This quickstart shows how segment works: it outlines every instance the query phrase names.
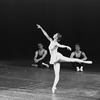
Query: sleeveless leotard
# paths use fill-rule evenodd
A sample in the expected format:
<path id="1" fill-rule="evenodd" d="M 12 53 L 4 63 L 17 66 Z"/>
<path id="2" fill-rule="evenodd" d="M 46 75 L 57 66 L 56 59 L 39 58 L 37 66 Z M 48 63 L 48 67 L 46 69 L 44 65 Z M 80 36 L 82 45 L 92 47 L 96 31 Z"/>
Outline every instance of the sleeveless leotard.
<path id="1" fill-rule="evenodd" d="M 49 46 L 49 51 L 51 56 L 50 59 L 50 64 L 53 64 L 59 60 L 63 55 L 62 54 L 58 52 L 58 49 L 57 42 L 53 41 L 52 40 Z"/>

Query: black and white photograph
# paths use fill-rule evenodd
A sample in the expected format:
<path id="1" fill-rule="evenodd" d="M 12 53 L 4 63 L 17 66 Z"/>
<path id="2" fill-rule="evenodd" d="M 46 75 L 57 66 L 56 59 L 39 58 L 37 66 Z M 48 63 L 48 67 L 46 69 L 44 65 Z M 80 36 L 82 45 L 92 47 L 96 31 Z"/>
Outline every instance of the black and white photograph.
<path id="1" fill-rule="evenodd" d="M 99 38 L 100 30 L 100 0 L 1 0 L 0 3 L 0 62 L 0 100 L 100 100 L 100 44 L 99 46 L 100 40 L 100 36 Z"/>

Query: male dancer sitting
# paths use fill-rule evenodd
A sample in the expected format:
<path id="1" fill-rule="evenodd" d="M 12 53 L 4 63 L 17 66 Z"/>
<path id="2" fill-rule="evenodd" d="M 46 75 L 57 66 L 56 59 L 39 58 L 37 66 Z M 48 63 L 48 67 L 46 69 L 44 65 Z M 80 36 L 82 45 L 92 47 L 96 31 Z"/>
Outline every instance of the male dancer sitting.
<path id="1" fill-rule="evenodd" d="M 77 44 L 75 44 L 75 51 L 71 53 L 70 58 L 77 58 L 83 60 L 87 60 L 87 57 L 85 53 L 80 50 L 80 46 L 77 42 Z M 83 71 L 83 63 L 79 63 L 76 62 L 72 63 L 75 68 L 76 66 L 77 71 Z"/>
<path id="2" fill-rule="evenodd" d="M 43 47 L 43 44 L 39 43 L 38 44 L 38 48 L 40 49 L 35 52 L 34 61 L 35 64 L 31 64 L 33 65 L 31 66 L 40 67 L 43 65 L 47 67 L 48 69 L 49 67 L 49 65 L 47 63 L 47 49 L 46 51 Z"/>

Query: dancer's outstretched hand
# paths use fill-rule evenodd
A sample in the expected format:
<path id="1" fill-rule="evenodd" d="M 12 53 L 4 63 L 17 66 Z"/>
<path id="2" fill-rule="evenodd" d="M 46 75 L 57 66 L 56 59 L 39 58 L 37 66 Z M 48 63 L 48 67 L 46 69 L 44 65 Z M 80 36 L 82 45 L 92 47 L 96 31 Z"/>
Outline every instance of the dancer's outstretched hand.
<path id="1" fill-rule="evenodd" d="M 71 51 L 71 47 L 67 46 L 67 49 Z"/>
<path id="2" fill-rule="evenodd" d="M 37 28 L 43 28 L 38 24 L 36 24 Z"/>

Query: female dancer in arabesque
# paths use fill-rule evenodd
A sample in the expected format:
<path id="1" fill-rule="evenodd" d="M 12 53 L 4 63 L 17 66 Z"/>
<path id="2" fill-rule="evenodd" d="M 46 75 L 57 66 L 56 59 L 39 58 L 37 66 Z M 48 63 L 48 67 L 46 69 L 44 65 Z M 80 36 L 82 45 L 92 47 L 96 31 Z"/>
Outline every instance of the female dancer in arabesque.
<path id="1" fill-rule="evenodd" d="M 56 88 L 57 90 L 56 85 L 58 84 L 59 80 L 60 65 L 60 62 L 77 62 L 89 64 L 92 64 L 92 61 L 85 61 L 75 58 L 69 58 L 64 56 L 56 50 L 58 50 L 58 47 L 63 48 L 68 48 L 66 49 L 70 50 L 72 49 L 68 46 L 59 44 L 58 41 L 59 43 L 61 36 L 62 38 L 61 34 L 58 33 L 54 34 L 53 39 L 49 37 L 49 36 L 45 30 L 39 25 L 37 23 L 37 28 L 40 29 L 41 29 L 41 30 L 48 40 L 50 41 L 49 50 L 51 56 L 50 60 L 50 64 L 53 64 L 54 68 L 55 77 L 54 82 L 52 88 L 52 93 L 55 93 Z"/>

